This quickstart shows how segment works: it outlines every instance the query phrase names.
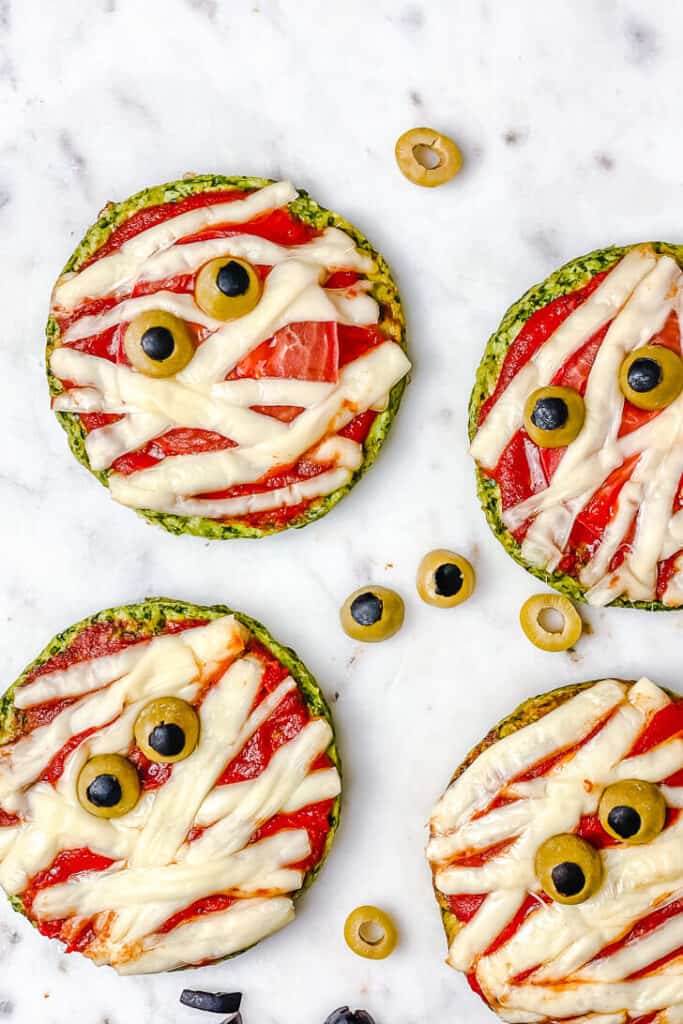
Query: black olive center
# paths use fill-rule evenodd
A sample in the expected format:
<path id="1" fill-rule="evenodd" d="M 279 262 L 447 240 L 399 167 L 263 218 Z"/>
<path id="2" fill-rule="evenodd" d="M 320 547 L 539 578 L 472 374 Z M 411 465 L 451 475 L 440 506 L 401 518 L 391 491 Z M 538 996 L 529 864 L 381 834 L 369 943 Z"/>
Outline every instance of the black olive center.
<path id="1" fill-rule="evenodd" d="M 463 576 L 459 567 L 452 563 L 444 563 L 437 568 L 434 575 L 436 593 L 440 596 L 449 597 L 456 595 L 461 590 L 463 583 Z"/>
<path id="2" fill-rule="evenodd" d="M 642 822 L 640 814 L 632 807 L 625 805 L 619 805 L 612 808 L 608 815 L 607 821 L 610 827 L 617 835 L 624 839 L 629 838 L 637 834 L 640 830 Z"/>
<path id="3" fill-rule="evenodd" d="M 539 430 L 550 431 L 559 429 L 565 425 L 568 419 L 569 411 L 564 399 L 557 397 L 545 397 L 537 400 L 531 415 L 531 421 Z"/>
<path id="4" fill-rule="evenodd" d="M 143 334 L 141 340 L 141 347 L 144 353 L 151 359 L 155 361 L 162 361 L 168 359 L 173 353 L 175 346 L 173 335 L 169 328 L 161 326 L 148 328 Z"/>
<path id="5" fill-rule="evenodd" d="M 551 874 L 553 883 L 557 892 L 561 895 L 567 897 L 571 897 L 577 895 L 584 889 L 586 882 L 585 875 L 581 867 L 577 863 L 567 861 L 556 865 L 552 870 Z"/>
<path id="6" fill-rule="evenodd" d="M 149 746 L 158 754 L 164 757 L 173 757 L 181 753 L 184 749 L 186 740 L 185 733 L 181 727 L 174 723 L 166 723 L 162 722 L 152 730 L 148 737 Z"/>
<path id="7" fill-rule="evenodd" d="M 627 376 L 629 387 L 634 391 L 638 393 L 645 393 L 650 391 L 657 387 L 662 381 L 663 373 L 661 365 L 655 360 L 650 358 L 638 358 L 633 362 L 629 368 Z"/>
<path id="8" fill-rule="evenodd" d="M 381 619 L 383 611 L 383 602 L 378 596 L 371 592 L 366 592 L 357 596 L 350 605 L 350 612 L 352 617 L 357 624 L 364 626 L 372 626 Z"/>
<path id="9" fill-rule="evenodd" d="M 247 270 L 238 262 L 232 260 L 219 269 L 216 279 L 216 283 L 219 290 L 225 295 L 229 297 L 237 297 L 245 294 L 249 288 L 250 280 Z"/>
<path id="10" fill-rule="evenodd" d="M 122 791 L 120 782 L 117 777 L 112 774 L 105 773 L 96 776 L 87 788 L 86 793 L 89 802 L 95 806 L 100 807 L 114 807 L 119 803 L 122 797 Z"/>

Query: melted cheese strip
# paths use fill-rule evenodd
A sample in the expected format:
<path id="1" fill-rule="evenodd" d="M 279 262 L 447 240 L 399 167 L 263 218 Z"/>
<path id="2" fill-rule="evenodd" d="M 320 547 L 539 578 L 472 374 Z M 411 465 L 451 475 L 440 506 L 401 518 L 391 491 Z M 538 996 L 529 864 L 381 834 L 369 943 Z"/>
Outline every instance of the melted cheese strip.
<path id="1" fill-rule="evenodd" d="M 341 783 L 336 767 L 310 772 L 283 803 L 281 809 L 285 813 L 292 813 L 310 804 L 314 804 L 337 797 L 341 791 Z M 242 801 L 249 797 L 258 780 L 247 780 L 221 786 L 214 789 L 203 802 L 195 818 L 195 824 L 200 827 L 214 824 L 237 809 Z"/>
<path id="2" fill-rule="evenodd" d="M 605 881 L 595 896 L 576 906 L 540 903 L 509 939 L 491 953 L 485 953 L 513 917 L 528 894 L 539 890 L 532 865 L 537 848 L 547 835 L 574 830 L 583 815 L 594 813 L 604 786 L 623 777 L 659 781 L 683 768 L 683 742 L 675 736 L 640 756 L 627 755 L 652 714 L 670 702 L 666 694 L 646 679 L 626 690 L 611 681 L 595 684 L 546 716 L 492 745 L 453 783 L 438 805 L 432 821 L 432 835 L 427 852 L 434 868 L 436 885 L 443 893 L 490 892 L 470 922 L 461 925 L 450 946 L 448 962 L 462 971 L 473 971 L 490 1004 L 505 1020 L 548 1022 L 564 1018 L 596 1024 L 606 1015 L 637 1016 L 674 1006 L 674 1021 L 683 1002 L 683 969 L 674 961 L 656 975 L 628 981 L 630 975 L 683 946 L 683 917 L 673 918 L 648 935 L 605 958 L 597 959 L 599 953 L 662 903 L 680 898 L 683 888 L 683 870 L 680 856 L 683 820 L 677 820 L 646 846 L 616 846 L 602 851 Z M 538 778 L 506 788 L 508 780 L 528 770 L 530 755 L 536 763 L 577 742 L 577 733 L 587 729 L 585 696 L 597 695 L 592 728 L 605 716 L 606 698 L 617 690 L 621 693 L 612 716 L 590 741 Z M 462 850 L 482 849 L 515 835 L 514 844 L 476 868 L 461 868 L 447 863 Z M 497 794 L 517 793 L 520 801 L 474 818 Z M 554 750 L 547 749 L 548 722 L 561 711 L 564 724 Z M 513 981 L 535 968 L 528 980 Z M 662 787 L 666 798 L 677 790 Z"/>
<path id="3" fill-rule="evenodd" d="M 66 310 L 73 309 L 87 297 L 110 293 L 136 278 L 147 260 L 185 237 L 196 233 L 212 225 L 244 223 L 261 214 L 293 201 L 298 194 L 290 182 L 278 182 L 251 193 L 245 199 L 197 208 L 169 219 L 142 232 L 125 243 L 116 251 L 98 260 L 78 273 L 65 275 L 57 282 L 52 299 L 53 305 Z"/>
<path id="4" fill-rule="evenodd" d="M 334 385 L 329 383 L 283 378 L 266 378 L 254 379 L 244 378 L 215 384 L 211 391 L 212 396 L 229 402 L 236 406 L 269 405 L 289 405 L 307 408 L 324 400 L 334 391 Z"/>
<path id="5" fill-rule="evenodd" d="M 177 497 L 212 491 L 242 483 L 254 482 L 274 468 L 294 462 L 326 433 L 339 431 L 360 411 L 367 408 L 389 390 L 407 373 L 410 365 L 400 347 L 388 342 L 378 346 L 363 357 L 345 366 L 341 372 L 339 384 L 334 393 L 321 403 L 305 411 L 290 424 L 287 431 L 273 441 L 227 451 L 167 458 L 155 466 L 125 477 L 113 473 L 109 482 L 113 497 L 124 504 L 161 511 L 172 511 L 176 506 Z"/>

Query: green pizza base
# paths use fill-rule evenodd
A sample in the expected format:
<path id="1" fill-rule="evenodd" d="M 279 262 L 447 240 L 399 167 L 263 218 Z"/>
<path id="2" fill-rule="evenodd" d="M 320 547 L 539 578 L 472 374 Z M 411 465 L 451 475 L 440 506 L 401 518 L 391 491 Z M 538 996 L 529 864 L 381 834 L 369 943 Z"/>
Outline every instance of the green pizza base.
<path id="1" fill-rule="evenodd" d="M 489 340 L 477 372 L 469 406 L 469 439 L 473 440 L 477 430 L 481 406 L 494 390 L 508 350 L 530 316 L 557 298 L 582 288 L 595 275 L 613 266 L 636 245 L 605 247 L 571 261 L 552 274 L 544 281 L 531 287 L 521 298 L 508 309 L 500 325 Z M 477 465 L 475 470 L 478 496 L 490 528 L 509 555 L 532 575 L 575 601 L 586 602 L 586 590 L 576 578 L 561 572 L 550 572 L 529 564 L 522 555 L 521 546 L 503 523 L 500 489 L 497 483 Z M 657 611 L 677 610 L 658 601 L 631 601 L 620 597 L 610 603 L 609 607 L 626 607 Z M 669 255 L 683 268 L 683 246 L 662 242 L 647 243 L 658 253 Z"/>
<path id="2" fill-rule="evenodd" d="M 286 529 L 303 527 L 327 514 L 354 486 L 375 461 L 392 425 L 408 380 L 406 376 L 391 389 L 386 409 L 377 415 L 365 441 L 363 462 L 347 484 L 328 495 L 314 500 L 301 515 L 284 523 L 255 527 L 240 521 L 220 521 L 198 516 L 183 516 L 146 509 L 134 510 L 142 517 L 176 535 L 185 533 L 209 539 L 257 538 L 281 532 Z M 141 209 L 179 200 L 196 193 L 234 189 L 254 191 L 274 183 L 273 179 L 240 176 L 200 175 L 144 189 L 122 202 L 107 204 L 96 222 L 87 232 L 63 268 L 62 274 L 79 270 L 107 240 L 116 228 Z M 380 330 L 407 352 L 405 320 L 399 293 L 386 260 L 360 231 L 342 216 L 321 206 L 303 190 L 298 189 L 298 198 L 287 207 L 302 222 L 320 230 L 330 226 L 343 230 L 353 239 L 358 248 L 372 257 L 378 269 L 367 277 L 371 284 L 369 293 L 379 304 L 382 316 L 378 324 Z M 57 412 L 56 416 L 66 433 L 69 446 L 76 459 L 106 487 L 112 470 L 94 471 L 90 465 L 85 446 L 87 434 L 78 414 Z M 46 329 L 46 369 L 50 395 L 55 396 L 64 391 L 64 387 L 49 367 L 50 356 L 60 341 L 61 333 L 56 318 L 50 314 Z"/>
<path id="3" fill-rule="evenodd" d="M 151 638 L 163 632 L 168 622 L 180 622 L 188 620 L 203 620 L 208 622 L 226 615 L 233 615 L 276 658 L 289 670 L 307 707 L 313 716 L 324 718 L 332 730 L 333 738 L 326 752 L 342 777 L 342 769 L 330 709 L 317 682 L 294 650 L 279 643 L 259 621 L 223 605 L 203 606 L 163 597 L 146 598 L 141 603 L 107 609 L 82 620 L 56 635 L 10 686 L 0 699 L 0 747 L 19 738 L 22 733 L 22 712 L 15 707 L 14 696 L 16 689 L 22 685 L 33 671 L 67 649 L 84 629 L 96 624 L 113 623 L 125 634 Z M 313 883 L 319 874 L 332 846 L 340 820 L 341 794 L 335 800 L 329 817 L 330 828 L 320 861 L 306 873 L 301 888 L 291 896 L 296 901 Z M 7 897 L 14 910 L 22 914 L 36 927 L 26 913 L 20 896 Z M 246 950 L 221 959 L 232 959 Z"/>

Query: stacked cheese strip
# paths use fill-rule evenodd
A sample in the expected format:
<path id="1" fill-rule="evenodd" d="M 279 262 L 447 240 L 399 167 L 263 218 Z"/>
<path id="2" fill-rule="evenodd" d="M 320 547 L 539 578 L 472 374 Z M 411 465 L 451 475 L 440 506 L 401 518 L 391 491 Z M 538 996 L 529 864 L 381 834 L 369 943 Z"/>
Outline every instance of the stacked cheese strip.
<path id="1" fill-rule="evenodd" d="M 292 812 L 335 797 L 341 789 L 336 768 L 310 769 L 333 739 L 329 724 L 312 717 L 295 736 L 279 748 L 258 777 L 229 785 L 215 785 L 227 767 L 297 685 L 289 676 L 260 700 L 263 661 L 245 650 L 250 633 L 230 615 L 202 626 L 154 639 L 41 676 L 16 691 L 14 704 L 23 711 L 57 699 L 76 698 L 49 722 L 0 750 L 0 809 L 21 819 L 17 826 L 0 828 L 0 883 L 9 895 L 21 895 L 37 873 L 49 868 L 61 851 L 88 849 L 115 862 L 105 871 L 84 873 L 38 892 L 31 913 L 39 921 L 68 919 L 76 930 L 89 920 L 94 933 L 84 952 L 99 963 L 110 963 L 122 973 L 145 973 L 215 959 L 244 949 L 290 921 L 295 914 L 291 894 L 302 886 L 304 872 L 291 866 L 306 860 L 312 851 L 306 829 L 289 829 L 252 842 L 256 830 L 280 812 Z M 143 794 L 136 808 L 118 819 L 104 820 L 88 814 L 79 804 L 76 791 L 77 776 L 87 759 L 97 754 L 130 752 L 136 715 L 151 698 L 173 696 L 199 704 L 200 740 L 193 754 L 173 766 L 168 782 Z M 221 892 L 236 897 L 227 909 L 194 918 L 170 930 L 161 927 L 195 902 Z M 66 758 L 64 770 L 56 784 L 39 780 L 54 757 L 74 737 L 83 736 Z"/>
<path id="2" fill-rule="evenodd" d="M 559 566 L 576 519 L 613 471 L 635 456 L 635 467 L 621 493 L 596 551 L 578 575 L 590 602 L 600 606 L 622 596 L 630 600 L 652 601 L 657 594 L 658 563 L 677 554 L 683 548 L 683 519 L 673 511 L 683 473 L 683 395 L 637 430 L 618 436 L 625 402 L 619 384 L 619 369 L 626 355 L 653 340 L 672 314 L 680 320 L 683 303 L 683 275 L 672 257 L 656 255 L 648 245 L 634 248 L 610 271 L 594 292 L 563 321 L 503 390 L 478 430 L 470 451 L 483 469 L 493 471 L 507 445 L 522 426 L 525 401 L 536 389 L 550 384 L 557 373 L 601 328 L 607 328 L 589 374 L 585 394 L 586 421 L 577 438 L 569 445 L 548 485 L 504 512 L 503 521 L 512 532 L 531 521 L 522 543 L 522 555 L 528 564 L 553 571 Z M 683 603 L 683 555 L 663 596 L 664 603 L 676 606 Z M 609 568 L 615 553 L 631 535 L 633 539 L 628 555 L 616 570 Z"/>
<path id="3" fill-rule="evenodd" d="M 549 837 L 576 830 L 583 816 L 595 814 L 603 787 L 615 781 L 634 778 L 660 784 L 683 769 L 683 740 L 677 734 L 641 754 L 629 754 L 655 714 L 670 704 L 668 695 L 644 678 L 630 688 L 616 681 L 603 681 L 583 691 L 541 719 L 504 738 L 485 750 L 446 792 L 433 811 L 428 849 L 436 887 L 446 898 L 476 896 L 480 907 L 454 935 L 447 958 L 450 965 L 471 975 L 493 1008 L 510 1023 L 561 1021 L 576 1024 L 622 1024 L 649 1014 L 660 1024 L 683 1022 L 683 909 L 638 940 L 610 952 L 606 950 L 655 909 L 683 898 L 683 820 L 677 816 L 651 843 L 641 846 L 617 845 L 601 851 L 605 879 L 598 893 L 582 904 L 571 906 L 545 900 L 534 872 L 534 857 L 540 845 Z M 661 787 L 669 807 L 683 807 L 683 789 L 665 784 Z M 500 845 L 500 851 L 487 858 L 473 856 Z M 645 970 L 664 958 L 670 958 L 651 974 Z M 539 775 L 532 769 L 549 764 Z"/>
<path id="4" fill-rule="evenodd" d="M 362 445 L 337 435 L 356 415 L 386 402 L 389 391 L 407 372 L 410 366 L 400 347 L 389 339 L 343 367 L 333 383 L 279 377 L 225 381 L 232 370 L 259 345 L 290 324 L 327 323 L 367 326 L 379 323 L 380 311 L 364 279 L 350 289 L 325 289 L 321 284 L 330 271 L 373 272 L 375 263 L 343 231 L 330 227 L 307 243 L 285 247 L 248 233 L 196 241 L 184 241 L 213 226 L 246 224 L 259 215 L 285 207 L 298 195 L 290 182 L 277 182 L 235 201 L 204 206 L 179 214 L 140 233 L 77 273 L 60 278 L 53 295 L 53 312 L 66 326 L 50 361 L 52 372 L 69 387 L 52 402 L 58 412 L 120 414 L 120 419 L 88 433 L 86 449 L 92 469 L 108 470 L 117 459 L 178 428 L 213 431 L 237 445 L 231 449 L 169 456 L 157 464 L 126 475 L 112 471 L 108 482 L 114 498 L 126 505 L 187 516 L 232 518 L 298 504 L 331 493 L 349 482 L 363 460 Z M 78 341 L 130 322 L 138 314 L 155 310 L 164 310 L 201 329 L 201 343 L 189 365 L 172 379 L 150 379 L 120 361 L 77 350 Z M 249 314 L 227 323 L 212 319 L 197 306 L 194 295 L 165 290 L 163 282 L 181 275 L 194 275 L 210 260 L 225 255 L 270 268 L 259 303 Z M 210 493 L 260 481 L 267 473 L 295 462 L 305 453 L 322 471 L 306 480 L 253 494 L 211 499 Z M 251 406 L 298 406 L 304 410 L 288 425 Z M 92 299 L 116 298 L 103 312 L 88 314 Z M 130 296 L 139 283 L 146 282 L 145 295 Z"/>

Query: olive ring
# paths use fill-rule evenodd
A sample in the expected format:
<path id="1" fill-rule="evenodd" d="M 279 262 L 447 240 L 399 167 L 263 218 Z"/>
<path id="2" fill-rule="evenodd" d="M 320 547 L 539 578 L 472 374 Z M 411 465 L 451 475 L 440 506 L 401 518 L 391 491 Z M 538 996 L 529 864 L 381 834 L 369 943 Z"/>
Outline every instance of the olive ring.
<path id="1" fill-rule="evenodd" d="M 524 603 L 520 611 L 520 624 L 529 641 L 540 649 L 550 652 L 557 652 L 567 650 L 575 644 L 581 635 L 583 624 L 581 618 L 572 603 L 561 594 L 535 594 Z M 540 622 L 543 613 L 548 611 L 559 613 L 562 618 L 562 628 L 557 631 L 547 628 Z"/>
<path id="2" fill-rule="evenodd" d="M 463 160 L 460 150 L 454 141 L 447 136 L 427 127 L 418 127 L 403 133 L 396 142 L 395 151 L 396 160 L 403 175 L 412 183 L 425 187 L 434 187 L 445 183 L 453 178 L 461 169 Z"/>
<path id="3" fill-rule="evenodd" d="M 398 940 L 397 929 L 392 919 L 387 913 L 376 907 L 369 905 L 365 905 L 357 908 L 349 914 L 344 927 L 344 935 L 346 943 L 353 952 L 364 958 L 379 960 L 388 957 L 394 950 Z"/>

